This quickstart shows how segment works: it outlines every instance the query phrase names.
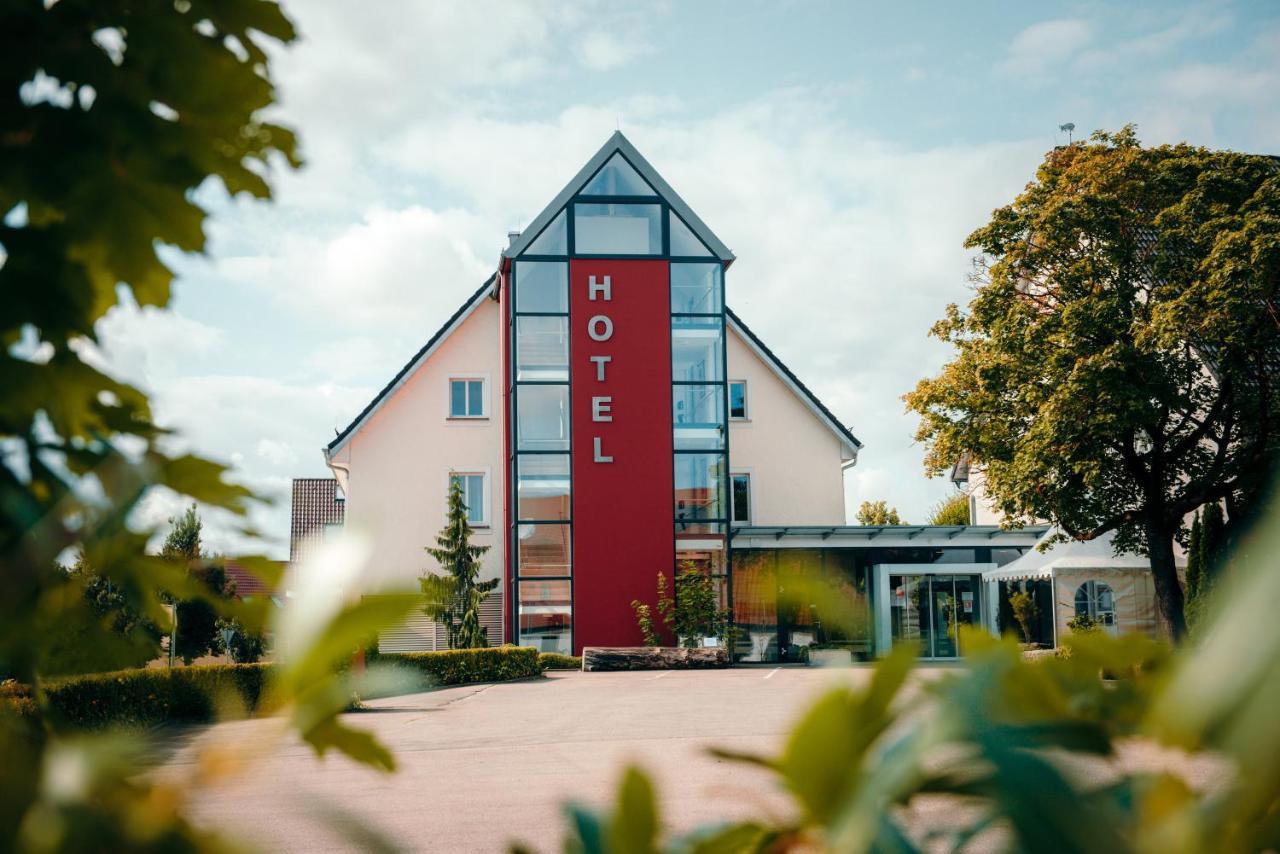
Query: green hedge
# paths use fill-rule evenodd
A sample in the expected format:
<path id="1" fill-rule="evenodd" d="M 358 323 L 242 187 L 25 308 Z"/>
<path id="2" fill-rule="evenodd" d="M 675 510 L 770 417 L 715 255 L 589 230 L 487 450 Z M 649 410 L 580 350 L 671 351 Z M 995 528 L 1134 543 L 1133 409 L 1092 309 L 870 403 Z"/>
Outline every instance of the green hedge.
<path id="1" fill-rule="evenodd" d="M 219 701 L 228 700 L 251 712 L 258 706 L 270 668 L 268 664 L 237 664 L 131 670 L 64 678 L 52 681 L 46 688 L 51 714 L 58 723 L 84 729 L 92 729 L 115 725 L 146 726 L 169 721 L 203 722 L 215 719 Z"/>
<path id="2" fill-rule="evenodd" d="M 543 671 L 550 670 L 581 670 L 581 658 L 576 656 L 567 655 L 556 653 L 540 653 L 539 658 L 540 667 Z"/>
<path id="3" fill-rule="evenodd" d="M 378 654 L 369 660 L 410 668 L 423 676 L 431 686 L 447 686 L 478 682 L 492 682 L 534 677 L 540 675 L 539 653 L 534 649 L 514 646 L 495 647 L 431 652 Z"/>
<path id="4" fill-rule="evenodd" d="M 254 711 L 261 701 L 272 665 L 261 663 L 130 670 L 61 678 L 48 682 L 46 689 L 51 715 L 57 724 L 82 729 L 95 729 L 110 726 L 147 726 L 170 721 L 205 722 L 215 720 L 220 700 L 229 699 L 247 711 Z M 404 654 L 369 654 L 369 662 L 389 663 L 413 670 L 423 688 L 528 678 L 540 675 L 542 668 L 537 650 L 506 645 L 504 647 Z M 0 685 L 0 701 L 24 715 L 35 714 L 35 706 L 28 688 L 10 680 Z"/>

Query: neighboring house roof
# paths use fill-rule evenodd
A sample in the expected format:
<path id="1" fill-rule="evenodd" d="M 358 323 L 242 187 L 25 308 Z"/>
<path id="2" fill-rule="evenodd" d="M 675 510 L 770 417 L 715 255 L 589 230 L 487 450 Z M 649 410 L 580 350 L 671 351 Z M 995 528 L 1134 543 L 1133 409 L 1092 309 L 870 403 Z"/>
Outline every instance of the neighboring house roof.
<path id="1" fill-rule="evenodd" d="M 417 370 L 488 295 L 494 285 L 492 275 L 401 369 L 346 428 L 324 449 L 326 458 L 330 458 Z M 851 460 L 856 460 L 857 451 L 864 446 L 851 432 L 734 312 L 726 307 L 729 326 L 739 333 L 748 345 L 801 400 L 847 447 L 847 452 Z M 297 537 L 298 509 L 298 484 L 302 479 L 294 479 L 294 536 Z M 319 479 L 335 484 L 332 479 Z"/>
<path id="2" fill-rule="evenodd" d="M 259 596 L 270 595 L 273 591 L 268 588 L 261 578 L 247 567 L 235 560 L 227 559 L 222 564 L 228 582 L 234 584 L 236 597 L 244 598 Z"/>
<path id="3" fill-rule="evenodd" d="M 598 170 L 616 153 L 620 153 L 685 222 L 715 256 L 725 262 L 732 262 L 735 256 L 728 248 L 694 212 L 620 131 L 616 131 L 599 150 L 550 203 L 511 244 L 503 253 L 504 257 L 512 259 L 518 256 L 543 230 L 578 191 L 590 181 Z"/>
<path id="4" fill-rule="evenodd" d="M 730 326 L 741 334 L 750 347 L 809 408 L 812 412 L 848 446 L 848 452 L 855 461 L 857 452 L 863 445 L 851 432 L 816 396 L 760 339 L 732 310 L 726 307 L 726 312 Z"/>
<path id="5" fill-rule="evenodd" d="M 392 379 L 370 402 L 345 429 L 340 432 L 323 450 L 328 460 L 376 411 L 385 401 L 416 372 L 417 368 L 427 360 L 450 334 L 464 322 L 492 291 L 496 284 L 496 273 L 489 277 L 401 369 Z"/>
<path id="6" fill-rule="evenodd" d="M 290 562 L 296 562 L 303 558 L 310 541 L 323 534 L 324 525 L 343 524 L 345 515 L 345 501 L 340 492 L 337 480 L 333 478 L 294 478 L 292 484 Z"/>

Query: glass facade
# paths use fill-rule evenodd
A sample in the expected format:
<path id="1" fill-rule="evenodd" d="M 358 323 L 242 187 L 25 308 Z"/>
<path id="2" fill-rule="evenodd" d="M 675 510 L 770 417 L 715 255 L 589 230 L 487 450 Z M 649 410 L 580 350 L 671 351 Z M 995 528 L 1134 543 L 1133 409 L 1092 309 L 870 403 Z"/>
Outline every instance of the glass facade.
<path id="1" fill-rule="evenodd" d="M 890 548 L 863 546 L 823 548 L 732 549 L 732 611 L 738 631 L 735 652 L 738 661 L 804 661 L 810 648 L 818 644 L 849 650 L 855 658 L 866 659 L 876 654 L 875 619 L 873 612 L 873 568 L 888 564 L 888 627 L 892 640 L 918 643 L 923 657 L 947 658 L 959 655 L 959 627 L 982 622 L 980 576 L 974 575 L 909 571 L 894 574 L 891 564 L 937 564 L 940 569 L 960 563 L 991 563 L 995 552 L 1020 552 L 1025 550 L 980 548 Z"/>
<path id="2" fill-rule="evenodd" d="M 571 482 L 569 260 L 576 257 L 661 258 L 670 259 L 673 463 L 675 490 L 672 495 L 676 569 L 693 566 L 715 577 L 723 608 L 732 600 L 730 548 L 727 533 L 730 519 L 723 265 L 623 154 L 617 151 L 588 180 L 521 253 L 512 268 L 510 329 L 511 479 L 516 495 L 510 518 L 511 565 L 515 586 L 512 626 L 521 644 L 568 650 L 573 646 L 573 500 Z"/>
<path id="3" fill-rule="evenodd" d="M 511 564 L 515 583 L 513 616 L 518 643 L 545 651 L 572 652 L 572 538 L 568 259 L 569 228 L 567 215 L 562 210 L 513 264 L 511 289 L 514 297 L 510 328 L 512 438 L 511 479 L 516 494 L 510 520 Z"/>

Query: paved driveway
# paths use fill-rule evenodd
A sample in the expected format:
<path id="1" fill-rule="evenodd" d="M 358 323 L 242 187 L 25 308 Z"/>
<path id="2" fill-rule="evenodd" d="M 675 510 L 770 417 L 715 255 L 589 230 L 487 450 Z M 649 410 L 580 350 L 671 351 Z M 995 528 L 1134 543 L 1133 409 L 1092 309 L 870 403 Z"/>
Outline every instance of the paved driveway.
<path id="1" fill-rule="evenodd" d="M 334 754 L 320 761 L 300 742 L 267 743 L 268 723 L 257 721 L 224 724 L 203 731 L 176 749 L 163 773 L 189 772 L 199 752 L 220 742 L 261 747 L 237 773 L 202 790 L 192 805 L 197 821 L 242 836 L 272 851 L 348 850 L 363 846 L 337 829 L 365 821 L 405 848 L 434 851 L 499 851 L 518 840 L 545 852 L 559 851 L 563 827 L 561 804 L 570 798 L 598 804 L 609 800 L 624 764 L 638 762 L 656 777 L 667 827 L 682 830 L 725 818 L 783 812 L 787 805 L 764 772 L 709 757 L 705 749 L 713 744 L 758 751 L 773 751 L 806 702 L 834 680 L 866 680 L 870 669 L 827 671 L 804 668 L 741 668 L 704 672 L 552 673 L 540 680 L 458 688 L 370 702 L 371 710 L 349 716 L 355 724 L 374 731 L 393 751 L 400 766 L 395 774 L 378 774 Z"/>

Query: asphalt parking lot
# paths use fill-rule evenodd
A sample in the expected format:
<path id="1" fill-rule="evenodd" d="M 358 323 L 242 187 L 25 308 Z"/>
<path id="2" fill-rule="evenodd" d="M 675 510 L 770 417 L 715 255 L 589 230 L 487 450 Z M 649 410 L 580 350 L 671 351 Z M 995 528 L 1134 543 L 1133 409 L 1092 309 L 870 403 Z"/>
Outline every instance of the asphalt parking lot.
<path id="1" fill-rule="evenodd" d="M 755 751 L 773 751 L 806 702 L 833 681 L 866 680 L 870 669 L 751 668 L 699 672 L 551 673 L 541 680 L 455 688 L 369 702 L 370 710 L 350 715 L 353 723 L 373 731 L 392 749 L 400 766 L 394 774 L 381 774 L 334 755 L 318 761 L 306 746 L 295 741 L 274 742 L 267 739 L 268 721 L 248 721 L 216 725 L 182 741 L 162 771 L 180 775 L 196 770 L 197 757 L 220 744 L 248 747 L 251 757 L 236 772 L 201 789 L 190 805 L 197 821 L 272 851 L 351 850 L 367 846 L 351 830 L 362 821 L 405 849 L 441 851 L 503 851 L 515 840 L 545 851 L 559 851 L 564 827 L 562 804 L 570 799 L 600 804 L 610 799 L 621 769 L 634 761 L 655 777 L 667 826 L 678 831 L 725 819 L 786 812 L 788 803 L 763 771 L 710 757 L 705 750 L 714 744 Z"/>

